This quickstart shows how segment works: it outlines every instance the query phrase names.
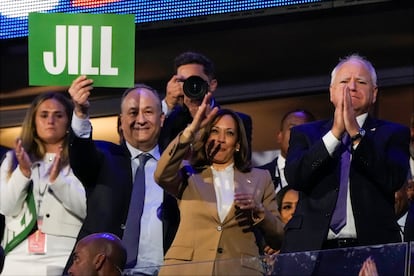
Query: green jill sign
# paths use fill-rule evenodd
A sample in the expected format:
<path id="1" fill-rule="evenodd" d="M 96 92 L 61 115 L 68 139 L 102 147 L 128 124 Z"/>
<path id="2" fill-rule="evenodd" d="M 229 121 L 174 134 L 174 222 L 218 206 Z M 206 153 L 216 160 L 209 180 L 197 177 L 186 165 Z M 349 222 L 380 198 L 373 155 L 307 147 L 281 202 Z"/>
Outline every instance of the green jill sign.
<path id="1" fill-rule="evenodd" d="M 134 15 L 103 14 L 30 13 L 29 18 L 29 85 L 54 85 L 63 86 L 70 85 L 75 78 L 80 75 L 86 75 L 94 80 L 94 87 L 132 87 L 134 83 L 135 37 L 135 30 Z"/>

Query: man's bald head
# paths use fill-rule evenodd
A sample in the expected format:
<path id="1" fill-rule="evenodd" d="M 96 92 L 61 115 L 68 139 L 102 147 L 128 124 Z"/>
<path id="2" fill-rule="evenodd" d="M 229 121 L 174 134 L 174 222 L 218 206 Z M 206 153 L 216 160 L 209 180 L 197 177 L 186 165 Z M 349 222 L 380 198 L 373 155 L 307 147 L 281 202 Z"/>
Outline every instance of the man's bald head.
<path id="1" fill-rule="evenodd" d="M 109 233 L 95 233 L 85 237 L 78 242 L 75 248 L 74 257 L 74 261 L 69 270 L 69 274 L 74 276 L 79 275 L 83 275 L 87 272 L 88 275 L 121 275 L 126 262 L 126 251 L 122 244 L 121 240 L 116 235 Z"/>

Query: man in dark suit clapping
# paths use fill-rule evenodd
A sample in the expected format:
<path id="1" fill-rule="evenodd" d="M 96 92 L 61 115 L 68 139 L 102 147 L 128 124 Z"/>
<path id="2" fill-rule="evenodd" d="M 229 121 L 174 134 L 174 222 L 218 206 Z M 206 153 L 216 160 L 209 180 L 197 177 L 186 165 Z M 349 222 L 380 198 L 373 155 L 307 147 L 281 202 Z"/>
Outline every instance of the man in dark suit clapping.
<path id="1" fill-rule="evenodd" d="M 292 219 L 286 225 L 285 239 L 281 249 L 281 253 L 399 242 L 401 238 L 394 212 L 394 194 L 403 184 L 407 177 L 409 163 L 408 161 L 409 129 L 401 125 L 373 118 L 368 113 L 376 101 L 378 89 L 376 72 L 371 63 L 361 56 L 354 54 L 340 61 L 332 72 L 330 91 L 330 99 L 335 108 L 332 120 L 309 123 L 292 128 L 285 172 L 290 187 L 301 192 L 301 196 Z"/>

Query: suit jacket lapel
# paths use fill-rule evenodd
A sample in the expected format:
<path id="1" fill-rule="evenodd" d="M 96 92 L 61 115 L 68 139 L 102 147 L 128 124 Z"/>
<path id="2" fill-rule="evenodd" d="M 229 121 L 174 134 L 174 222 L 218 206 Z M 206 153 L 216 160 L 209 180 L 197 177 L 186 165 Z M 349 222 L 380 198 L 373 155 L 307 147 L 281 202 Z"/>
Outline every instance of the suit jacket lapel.
<path id="1" fill-rule="evenodd" d="M 322 135 L 323 136 L 328 132 L 330 131 L 333 125 L 333 119 L 329 120 L 328 120 L 323 124 L 321 126 L 321 130 L 320 132 Z"/>
<path id="2" fill-rule="evenodd" d="M 363 127 L 366 130 L 367 134 L 370 133 L 375 132 L 377 127 L 379 123 L 379 121 L 375 119 L 368 115 L 368 116 L 365 121 Z"/>
<path id="3" fill-rule="evenodd" d="M 206 207 L 210 213 L 217 223 L 221 223 L 218 215 L 217 206 L 217 201 L 213 181 L 213 177 L 212 173 L 211 168 L 206 168 L 208 169 L 203 170 L 201 174 L 195 174 L 191 176 L 195 178 L 195 184 L 200 194 L 200 198 L 205 202 Z"/>
<path id="4" fill-rule="evenodd" d="M 254 183 L 253 179 L 249 178 L 250 177 L 246 178 L 246 174 L 244 174 L 235 169 L 234 172 L 234 189 L 235 193 L 251 193 L 255 194 L 256 186 Z M 234 203 L 234 201 L 223 223 L 224 225 L 233 219 L 234 219 L 236 212 L 236 207 Z"/>

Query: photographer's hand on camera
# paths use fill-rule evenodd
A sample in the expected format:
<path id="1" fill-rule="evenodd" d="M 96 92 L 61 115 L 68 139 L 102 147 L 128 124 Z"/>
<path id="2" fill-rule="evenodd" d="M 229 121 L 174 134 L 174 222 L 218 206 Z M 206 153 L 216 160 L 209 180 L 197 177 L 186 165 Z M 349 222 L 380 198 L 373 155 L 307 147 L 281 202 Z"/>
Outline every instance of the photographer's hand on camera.
<path id="1" fill-rule="evenodd" d="M 171 111 L 177 105 L 183 105 L 184 99 L 183 84 L 183 80 L 176 75 L 174 75 L 169 81 L 167 84 L 166 91 L 165 101 L 168 107 L 168 110 Z"/>

